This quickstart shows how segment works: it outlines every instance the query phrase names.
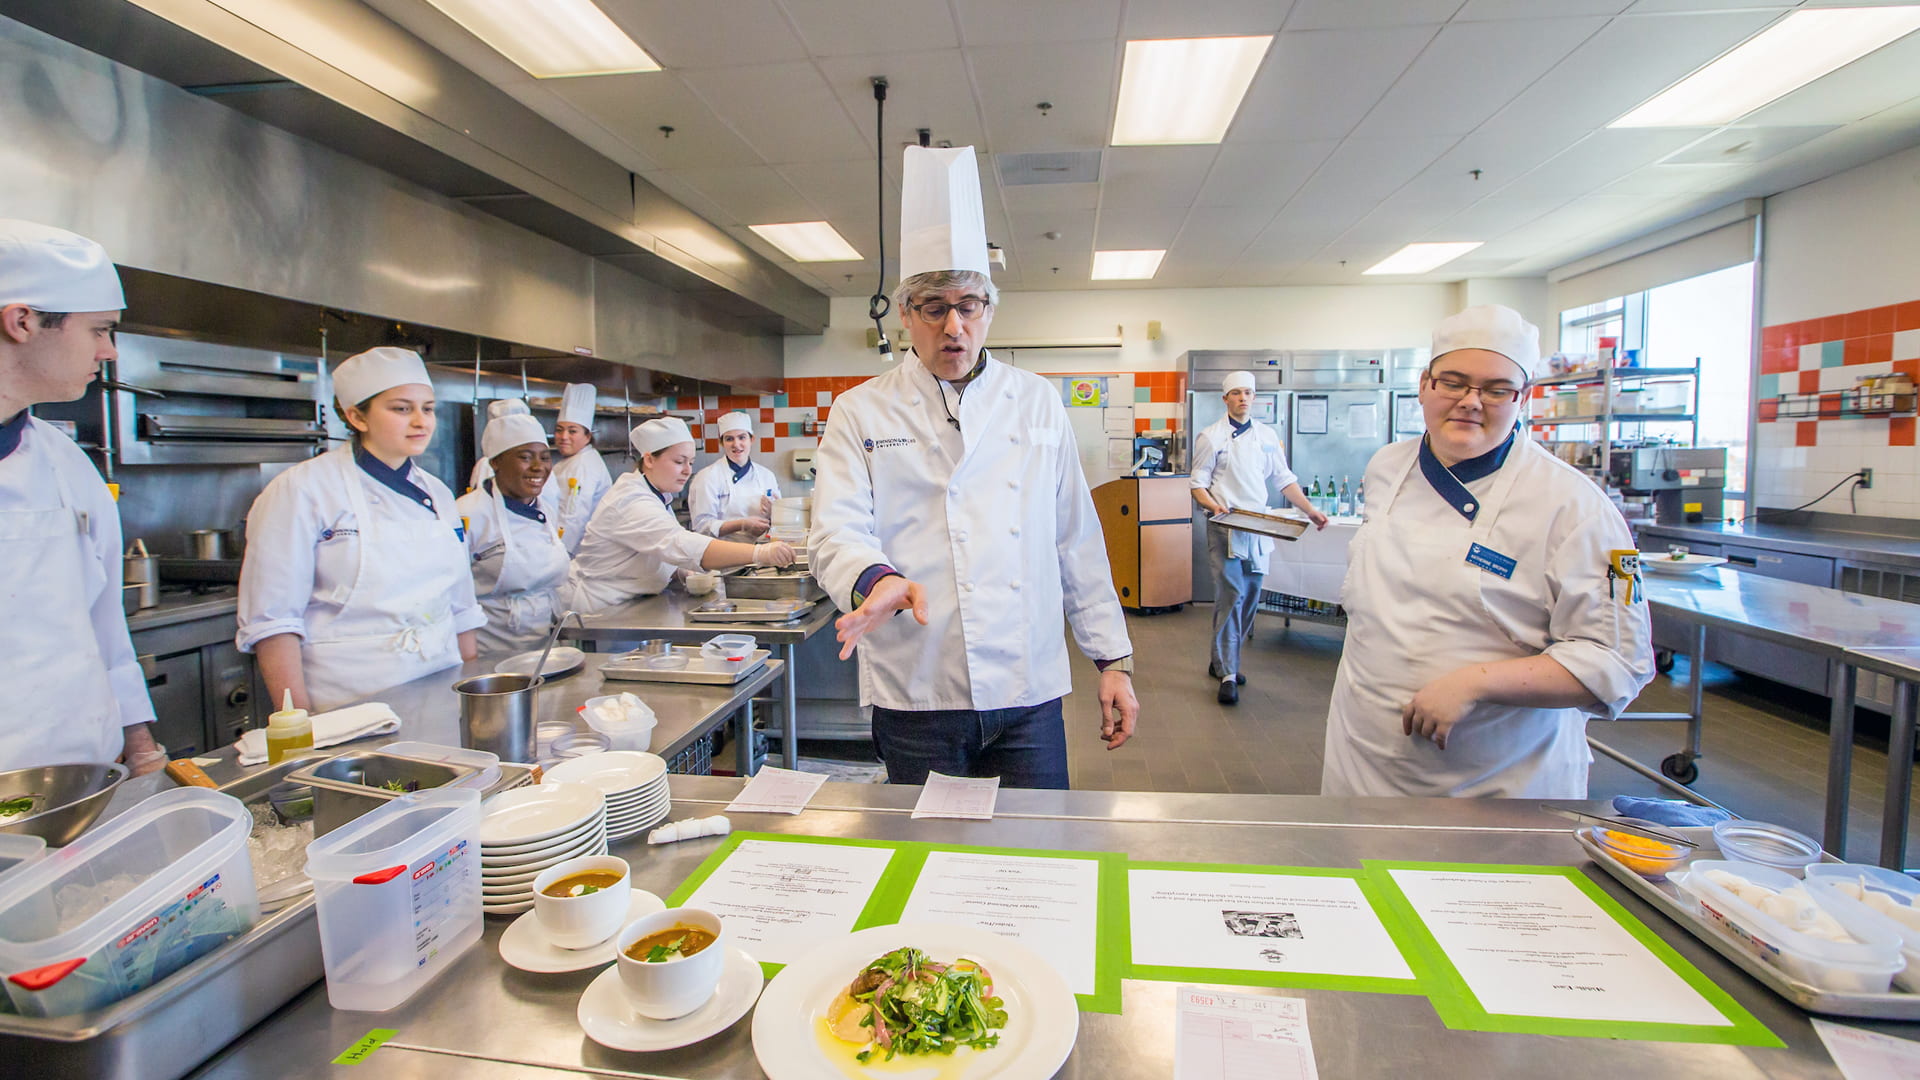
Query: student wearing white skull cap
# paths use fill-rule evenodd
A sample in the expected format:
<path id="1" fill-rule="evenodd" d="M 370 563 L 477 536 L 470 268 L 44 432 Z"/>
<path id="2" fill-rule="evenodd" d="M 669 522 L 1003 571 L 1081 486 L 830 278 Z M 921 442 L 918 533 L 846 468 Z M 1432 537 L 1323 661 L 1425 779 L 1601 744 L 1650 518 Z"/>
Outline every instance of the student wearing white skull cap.
<path id="1" fill-rule="evenodd" d="M 551 457 L 545 431 L 532 415 L 510 413 L 490 421 L 482 435 L 482 460 L 491 464 L 490 474 L 476 489 L 461 496 L 455 506 L 465 528 L 477 599 L 488 620 L 476 633 L 480 656 L 510 654 L 541 647 L 557 613 L 559 591 L 566 581 L 570 561 L 557 531 L 557 509 L 549 488 Z"/>
<path id="2" fill-rule="evenodd" d="M 1438 325 L 1419 394 L 1428 434 L 1383 447 L 1367 466 L 1365 520 L 1352 542 L 1342 602 L 1350 618 L 1327 725 L 1321 794 L 1586 798 L 1590 754 L 1584 738 L 1588 718 L 1615 719 L 1653 677 L 1650 627 L 1633 540 L 1621 515 L 1595 483 L 1530 440 L 1516 427 L 1539 359 L 1538 331 L 1509 308 L 1485 305 L 1461 312 Z"/>
<path id="3" fill-rule="evenodd" d="M 335 405 L 354 434 L 348 444 L 285 470 L 265 487 L 247 515 L 249 541 L 240 581 L 237 646 L 258 656 L 263 679 L 276 707 L 290 690 L 295 705 L 322 712 L 475 657 L 486 614 L 478 604 L 455 498 L 444 482 L 411 461 L 427 449 L 436 428 L 434 389 L 418 353 L 385 345 L 352 356 L 332 372 Z"/>
<path id="4" fill-rule="evenodd" d="M 565 387 L 559 418 L 555 425 L 553 441 L 553 469 L 549 484 L 557 501 L 559 532 L 570 556 L 577 553 L 584 538 L 587 525 L 600 502 L 612 487 L 613 479 L 602 457 L 592 444 L 596 389 L 592 384 L 570 384 Z"/>
<path id="5" fill-rule="evenodd" d="M 59 429 L 30 415 L 30 406 L 78 399 L 103 363 L 117 357 L 113 335 L 125 303 L 116 269 L 101 245 L 67 231 L 20 220 L 0 219 L 0 602 L 11 617 L 0 620 L 0 679 L 7 687 L 7 707 L 0 711 L 0 772 L 61 763 L 110 762 L 123 757 L 135 773 L 151 772 L 166 763 L 147 726 L 155 717 L 121 606 L 122 531 L 112 495 L 86 453 Z"/>
<path id="6" fill-rule="evenodd" d="M 687 423 L 676 416 L 651 419 L 634 429 L 628 440 L 639 460 L 634 471 L 620 476 L 596 510 L 572 564 L 562 596 L 566 608 L 591 614 L 635 598 L 662 593 L 677 575 L 742 566 L 788 566 L 795 560 L 794 548 L 782 542 L 742 543 L 714 538 L 682 527 L 671 508 L 672 498 L 684 489 L 693 473 L 694 441 Z"/>
<path id="7" fill-rule="evenodd" d="M 715 423 L 724 457 L 697 471 L 688 487 L 688 505 L 692 531 L 712 536 L 751 540 L 769 531 L 772 502 L 780 497 L 780 488 L 774 472 L 752 460 L 755 431 L 753 421 L 746 413 L 735 411 L 720 416 Z"/>
<path id="8" fill-rule="evenodd" d="M 521 399 L 507 398 L 490 401 L 487 410 L 489 423 L 506 416 L 515 415 L 531 415 L 531 410 L 527 403 Z M 493 475 L 490 457 L 482 450 L 471 470 L 467 491 L 480 488 L 483 482 Z"/>

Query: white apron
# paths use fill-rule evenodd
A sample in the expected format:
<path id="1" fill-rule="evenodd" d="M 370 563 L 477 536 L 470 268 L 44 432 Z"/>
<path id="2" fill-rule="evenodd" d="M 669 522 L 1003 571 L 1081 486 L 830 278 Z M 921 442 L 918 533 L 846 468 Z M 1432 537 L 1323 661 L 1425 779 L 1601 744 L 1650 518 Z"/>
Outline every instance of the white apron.
<path id="1" fill-rule="evenodd" d="M 348 455 L 343 458 L 351 509 L 360 532 L 359 566 L 354 579 L 337 587 L 332 601 L 342 606 L 338 613 L 313 615 L 302 648 L 303 667 L 312 711 L 326 711 L 461 662 L 448 594 L 452 575 L 469 573 L 467 552 L 450 515 L 453 507 L 436 505 L 436 518 L 403 524 L 378 520 L 370 513 L 362 483 L 363 473 Z"/>
<path id="2" fill-rule="evenodd" d="M 1584 740 L 1585 714 L 1580 710 L 1482 705 L 1452 729 L 1444 751 L 1427 738 L 1402 734 L 1401 710 L 1427 682 L 1464 666 L 1539 655 L 1541 649 L 1515 640 L 1502 626 L 1521 612 L 1541 612 L 1553 604 L 1535 551 L 1504 551 L 1521 563 L 1509 580 L 1465 562 L 1470 544 L 1488 542 L 1531 453 L 1544 452 L 1522 439 L 1496 476 L 1467 532 L 1416 527 L 1393 513 L 1405 487 L 1424 483 L 1414 454 L 1369 500 L 1367 521 L 1351 543 L 1343 599 L 1349 615 L 1346 642 L 1330 706 L 1322 795 L 1585 798 L 1591 757 Z"/>
<path id="3" fill-rule="evenodd" d="M 1226 440 L 1215 466 L 1209 491 L 1216 500 L 1231 508 L 1265 512 L 1269 510 L 1269 480 L 1271 476 L 1269 449 L 1262 441 L 1262 432 L 1272 430 L 1259 425 L 1236 438 L 1232 437 L 1232 428 L 1222 423 Z M 1276 542 L 1273 538 L 1239 529 L 1228 530 L 1230 558 L 1248 561 L 1251 573 L 1264 574 Z"/>
<path id="4" fill-rule="evenodd" d="M 0 650 L 8 680 L 5 724 L 0 722 L 0 771 L 54 764 L 112 762 L 123 752 L 124 736 L 117 702 L 109 687 L 108 674 L 90 617 L 93 597 L 109 584 L 99 563 L 86 549 L 86 520 L 62 477 L 55 473 L 62 505 L 51 509 L 0 512 L 0 596 L 10 617 L 0 619 Z"/>
<path id="5" fill-rule="evenodd" d="M 569 558 L 552 521 L 544 525 L 509 511 L 497 486 L 489 497 L 503 547 L 498 566 L 498 576 L 493 589 L 477 598 L 489 621 L 477 633 L 480 652 L 506 654 L 540 647 L 545 641 L 555 615 L 559 588 L 567 581 Z"/>

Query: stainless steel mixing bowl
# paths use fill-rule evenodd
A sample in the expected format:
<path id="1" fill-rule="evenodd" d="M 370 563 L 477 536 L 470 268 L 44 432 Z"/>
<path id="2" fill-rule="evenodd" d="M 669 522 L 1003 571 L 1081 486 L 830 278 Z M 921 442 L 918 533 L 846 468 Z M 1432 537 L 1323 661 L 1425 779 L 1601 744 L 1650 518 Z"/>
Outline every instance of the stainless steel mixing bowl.
<path id="1" fill-rule="evenodd" d="M 129 775 L 126 767 L 116 763 L 98 764 L 64 764 L 0 772 L 0 808 L 26 798 L 25 813 L 0 817 L 0 832 L 40 836 L 55 848 L 74 841 L 93 823 L 110 802 L 114 789 Z"/>

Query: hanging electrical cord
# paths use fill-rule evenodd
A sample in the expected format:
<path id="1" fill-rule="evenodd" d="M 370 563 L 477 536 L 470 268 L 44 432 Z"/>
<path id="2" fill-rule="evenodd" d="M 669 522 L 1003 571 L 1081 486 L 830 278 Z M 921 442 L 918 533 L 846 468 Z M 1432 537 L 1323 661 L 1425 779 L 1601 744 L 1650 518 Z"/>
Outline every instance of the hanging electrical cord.
<path id="1" fill-rule="evenodd" d="M 1853 503 L 1854 494 L 1864 481 L 1864 473 L 1857 471 L 1833 485 L 1820 495 L 1811 500 L 1796 507 L 1787 509 L 1764 508 L 1742 517 L 1741 522 L 1757 519 L 1763 515 L 1780 515 L 1794 513 L 1811 507 L 1834 493 L 1842 485 L 1852 481 L 1855 486 L 1849 491 L 1850 503 L 1857 514 L 1857 504 Z"/>
<path id="2" fill-rule="evenodd" d="M 885 141 L 884 132 L 884 110 L 888 81 L 885 76 L 876 76 L 871 79 L 876 106 L 876 214 L 879 260 L 879 270 L 875 293 L 869 299 L 869 317 L 874 321 L 878 337 L 877 348 L 883 359 L 893 360 L 893 350 L 885 329 L 883 320 L 890 310 L 892 302 L 885 292 L 886 280 L 884 177 Z"/>

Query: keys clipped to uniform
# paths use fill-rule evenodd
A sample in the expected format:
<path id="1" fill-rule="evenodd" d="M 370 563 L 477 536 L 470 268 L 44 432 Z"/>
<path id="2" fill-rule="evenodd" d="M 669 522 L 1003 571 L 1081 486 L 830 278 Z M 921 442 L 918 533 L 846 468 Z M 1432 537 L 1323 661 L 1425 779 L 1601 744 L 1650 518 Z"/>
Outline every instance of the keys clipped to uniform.
<path id="1" fill-rule="evenodd" d="M 1641 579 L 1640 552 L 1632 549 L 1617 549 L 1610 552 L 1608 572 L 1610 598 L 1619 598 L 1624 603 L 1631 604 L 1643 600 Z M 1625 582 L 1624 587 L 1620 586 L 1621 581 Z"/>

